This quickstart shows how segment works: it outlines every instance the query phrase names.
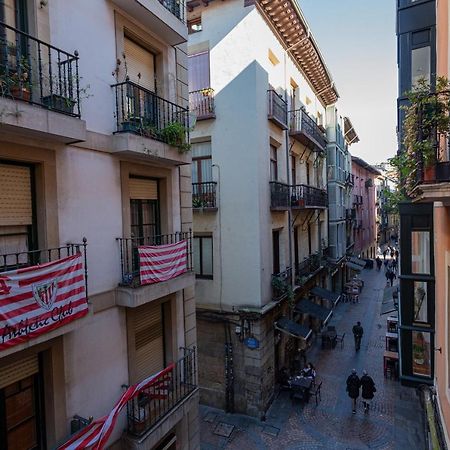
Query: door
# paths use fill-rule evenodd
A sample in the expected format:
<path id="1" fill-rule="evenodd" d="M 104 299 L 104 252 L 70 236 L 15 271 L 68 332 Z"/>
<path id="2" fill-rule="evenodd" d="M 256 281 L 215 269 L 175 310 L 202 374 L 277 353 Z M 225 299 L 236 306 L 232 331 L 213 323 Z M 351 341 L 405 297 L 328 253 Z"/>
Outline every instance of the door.
<path id="1" fill-rule="evenodd" d="M 273 254 L 273 273 L 276 274 L 280 272 L 280 233 L 277 229 L 272 232 Z"/>
<path id="2" fill-rule="evenodd" d="M 295 267 L 297 268 L 299 264 L 299 251 L 298 232 L 298 227 L 295 227 L 294 230 L 294 253 Z"/>

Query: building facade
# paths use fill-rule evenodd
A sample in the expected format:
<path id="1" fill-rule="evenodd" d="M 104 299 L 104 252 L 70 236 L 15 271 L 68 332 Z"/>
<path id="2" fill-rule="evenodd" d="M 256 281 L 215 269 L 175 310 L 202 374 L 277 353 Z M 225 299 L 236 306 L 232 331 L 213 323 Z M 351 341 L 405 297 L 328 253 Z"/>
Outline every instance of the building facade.
<path id="1" fill-rule="evenodd" d="M 354 254 L 364 259 L 372 259 L 376 257 L 377 245 L 376 205 L 376 177 L 380 175 L 379 171 L 358 157 L 352 156 L 352 173 L 354 177 L 353 196 L 354 216 L 355 216 L 353 229 L 354 243 Z"/>
<path id="2" fill-rule="evenodd" d="M 179 2 L 82 0 L 76 3 L 8 0 L 0 4 L 0 103 L 2 131 L 0 138 L 0 279 L 5 283 L 0 294 L 3 309 L 11 271 L 31 267 L 81 252 L 83 272 L 78 276 L 79 293 L 88 292 L 88 314 L 33 337 L 28 335 L 14 345 L 7 345 L 12 317 L 1 310 L 2 342 L 0 353 L 0 448 L 52 448 L 89 423 L 88 417 L 100 418 L 109 413 L 126 388 L 165 369 L 165 384 L 155 385 L 128 402 L 108 441 L 109 448 L 199 448 L 197 410 L 195 298 L 192 265 L 191 155 L 185 151 L 188 143 L 187 30 L 184 4 Z M 181 244 L 184 264 L 177 277 L 143 282 L 138 246 Z M 30 310 L 64 301 L 58 294 L 66 287 L 55 277 Z M 29 332 L 47 322 L 34 323 Z M 55 322 L 55 308 L 50 311 Z M 73 314 L 70 306 L 64 313 Z"/>
<path id="3" fill-rule="evenodd" d="M 328 245 L 328 221 L 327 217 L 325 107 L 336 102 L 337 94 L 321 55 L 296 2 L 291 0 L 275 12 L 269 2 L 234 1 L 212 2 L 207 5 L 191 2 L 189 18 L 189 61 L 191 109 L 197 112 L 197 123 L 192 136 L 193 167 L 194 249 L 197 281 L 196 286 L 201 402 L 228 410 L 263 417 L 274 395 L 274 386 L 283 368 L 295 364 L 299 349 L 307 348 L 312 327 L 322 325 L 303 307 L 312 302 L 330 302 L 310 293 L 315 286 L 329 287 L 325 256 Z M 318 305 L 322 324 L 329 316 L 331 309 Z M 306 52 L 316 55 L 314 61 L 301 59 Z M 280 18 L 287 21 L 287 27 L 280 27 Z M 301 73 L 311 73 L 307 80 Z"/>

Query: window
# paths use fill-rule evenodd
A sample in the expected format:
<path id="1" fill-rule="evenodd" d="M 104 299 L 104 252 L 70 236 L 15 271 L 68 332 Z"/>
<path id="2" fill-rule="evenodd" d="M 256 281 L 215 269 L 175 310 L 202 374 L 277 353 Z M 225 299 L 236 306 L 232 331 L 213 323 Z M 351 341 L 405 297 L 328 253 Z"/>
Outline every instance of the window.
<path id="1" fill-rule="evenodd" d="M 277 149 L 274 145 L 270 145 L 270 181 L 277 181 L 278 179 L 278 173 L 277 154 Z"/>
<path id="2" fill-rule="evenodd" d="M 305 103 L 306 105 L 310 105 L 312 103 L 311 99 L 307 96 L 305 98 Z"/>
<path id="3" fill-rule="evenodd" d="M 193 252 L 194 254 L 194 269 L 196 278 L 213 279 L 213 241 L 212 236 L 194 236 Z"/>
<path id="4" fill-rule="evenodd" d="M 280 232 L 277 230 L 273 230 L 272 233 L 273 256 L 273 273 L 277 275 L 280 271 Z"/>
<path id="5" fill-rule="evenodd" d="M 291 177 L 291 184 L 294 185 L 296 184 L 296 158 L 295 156 L 291 156 L 291 172 L 292 170 Z"/>
<path id="6" fill-rule="evenodd" d="M 414 311 L 413 322 L 417 324 L 424 324 L 428 323 L 428 303 L 427 299 L 428 295 L 427 290 L 427 283 L 423 281 L 414 281 Z"/>
<path id="7" fill-rule="evenodd" d="M 272 50 L 269 49 L 268 52 L 268 57 L 270 62 L 275 66 L 281 62 L 279 60 Z"/>
<path id="8" fill-rule="evenodd" d="M 190 92 L 196 91 L 208 88 L 210 87 L 210 63 L 209 50 L 203 52 L 191 55 L 188 58 L 189 89 Z"/>
<path id="9" fill-rule="evenodd" d="M 138 43 L 126 37 L 124 39 L 124 52 L 126 57 L 127 75 L 131 81 L 156 93 L 155 76 L 156 72 L 155 55 Z"/>
<path id="10" fill-rule="evenodd" d="M 424 376 L 427 377 L 431 377 L 431 337 L 429 332 L 416 331 L 412 331 L 412 338 L 413 356 L 412 371 L 414 375 Z"/>
<path id="11" fill-rule="evenodd" d="M 430 46 L 417 48 L 412 50 L 411 59 L 411 83 L 413 87 L 421 80 L 424 79 L 428 83 L 430 82 L 431 62 L 431 50 Z"/>
<path id="12" fill-rule="evenodd" d="M 188 20 L 188 34 L 193 34 L 202 31 L 202 24 L 201 17 L 196 18 L 191 20 Z"/>
<path id="13" fill-rule="evenodd" d="M 430 274 L 430 256 L 431 252 L 430 243 L 430 233 L 427 231 L 412 231 L 411 236 L 411 260 L 412 266 L 411 272 L 417 274 Z"/>
<path id="14" fill-rule="evenodd" d="M 197 183 L 212 182 L 212 170 L 211 147 L 211 142 L 192 143 L 192 183 Z"/>

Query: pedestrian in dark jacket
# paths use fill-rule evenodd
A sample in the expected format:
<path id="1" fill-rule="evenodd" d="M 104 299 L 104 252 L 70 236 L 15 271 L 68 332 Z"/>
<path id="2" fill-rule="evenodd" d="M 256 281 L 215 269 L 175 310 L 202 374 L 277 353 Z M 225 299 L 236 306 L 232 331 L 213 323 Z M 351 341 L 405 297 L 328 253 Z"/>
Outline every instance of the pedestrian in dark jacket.
<path id="1" fill-rule="evenodd" d="M 386 251 L 386 248 L 383 252 L 383 257 L 385 261 L 386 259 L 387 249 Z"/>
<path id="2" fill-rule="evenodd" d="M 382 265 L 382 261 L 380 257 L 378 255 L 376 259 L 377 270 L 380 271 Z"/>
<path id="3" fill-rule="evenodd" d="M 355 369 L 352 369 L 352 372 L 347 379 L 346 385 L 347 385 L 346 389 L 349 397 L 352 399 L 352 413 L 356 415 L 356 400 L 359 396 L 360 386 L 360 381 L 359 377 L 358 377 Z"/>
<path id="4" fill-rule="evenodd" d="M 397 250 L 395 250 L 395 257 L 397 261 L 399 257 L 399 251 Z"/>
<path id="5" fill-rule="evenodd" d="M 356 351 L 360 350 L 360 346 L 362 337 L 364 332 L 363 327 L 362 327 L 360 322 L 358 321 L 356 325 L 353 326 L 352 331 L 354 336 L 355 344 L 355 349 Z"/>
<path id="6" fill-rule="evenodd" d="M 393 280 L 397 278 L 394 272 L 395 271 L 388 271 L 386 275 L 386 276 L 390 282 L 391 288 L 393 285 Z"/>
<path id="7" fill-rule="evenodd" d="M 362 394 L 364 409 L 364 413 L 368 413 L 371 401 L 373 398 L 376 391 L 375 383 L 371 377 L 367 373 L 364 369 L 363 374 L 360 380 L 360 382 L 362 389 Z"/>

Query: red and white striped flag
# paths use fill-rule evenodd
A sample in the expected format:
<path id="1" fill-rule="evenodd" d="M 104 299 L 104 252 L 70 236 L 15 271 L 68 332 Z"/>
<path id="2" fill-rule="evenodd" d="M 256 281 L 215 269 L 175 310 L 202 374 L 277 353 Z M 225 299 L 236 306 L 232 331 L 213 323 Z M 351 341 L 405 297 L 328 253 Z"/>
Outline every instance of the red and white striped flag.
<path id="1" fill-rule="evenodd" d="M 81 253 L 44 264 L 1 273 L 0 278 L 0 351 L 41 335 L 66 324 L 87 314 L 88 310 L 85 288 L 84 267 Z"/>
<path id="2" fill-rule="evenodd" d="M 78 450 L 90 448 L 94 450 L 102 450 L 105 446 L 113 430 L 121 410 L 126 406 L 127 402 L 144 390 L 166 381 L 172 377 L 172 372 L 176 364 L 172 363 L 165 369 L 145 379 L 139 383 L 129 387 L 124 393 L 114 407 L 110 414 L 94 421 L 74 436 L 64 444 L 57 449 L 60 450 Z"/>
<path id="3" fill-rule="evenodd" d="M 150 246 L 142 246 L 138 247 L 140 270 L 140 280 L 142 285 L 165 281 L 175 277 L 187 271 L 187 241 L 183 240 L 173 244 Z"/>

